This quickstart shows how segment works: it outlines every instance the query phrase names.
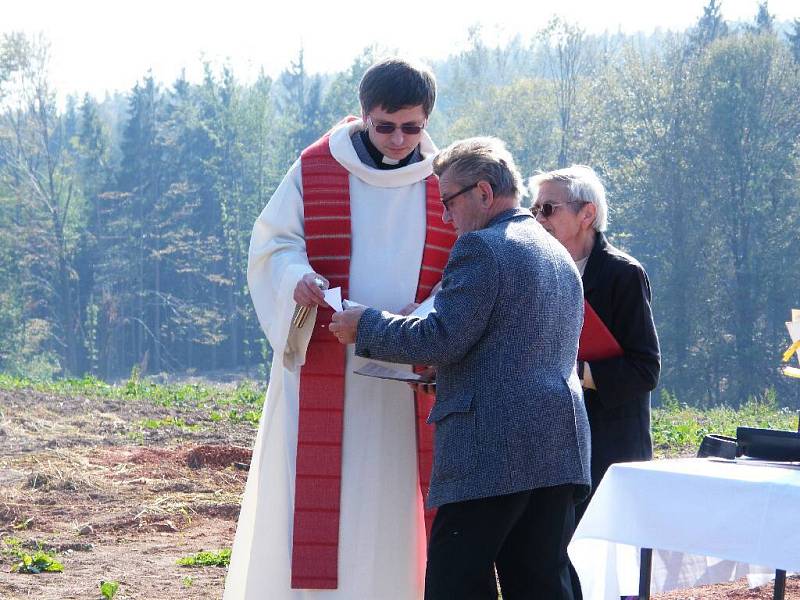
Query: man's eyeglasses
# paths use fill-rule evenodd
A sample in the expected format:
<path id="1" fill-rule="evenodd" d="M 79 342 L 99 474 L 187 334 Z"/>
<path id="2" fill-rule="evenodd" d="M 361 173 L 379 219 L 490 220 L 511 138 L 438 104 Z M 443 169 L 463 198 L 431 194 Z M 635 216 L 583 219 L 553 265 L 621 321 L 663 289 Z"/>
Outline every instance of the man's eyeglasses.
<path id="1" fill-rule="evenodd" d="M 476 182 L 450 195 L 441 197 L 441 201 L 444 206 L 445 210 L 449 210 L 449 203 L 458 196 L 463 194 L 477 187 L 479 182 Z"/>
<path id="2" fill-rule="evenodd" d="M 419 135 L 425 126 L 425 122 L 421 125 L 404 124 L 399 126 L 392 123 L 381 123 L 377 124 L 372 120 L 372 116 L 367 118 L 370 125 L 374 128 L 377 133 L 384 134 L 391 134 L 398 128 L 406 135 Z"/>
<path id="3" fill-rule="evenodd" d="M 532 206 L 531 211 L 534 217 L 538 217 L 540 214 L 545 218 L 550 218 L 558 208 L 570 204 L 585 204 L 588 202 L 576 200 L 574 201 L 569 201 L 562 203 L 557 203 L 545 202 L 540 205 L 536 205 Z"/>

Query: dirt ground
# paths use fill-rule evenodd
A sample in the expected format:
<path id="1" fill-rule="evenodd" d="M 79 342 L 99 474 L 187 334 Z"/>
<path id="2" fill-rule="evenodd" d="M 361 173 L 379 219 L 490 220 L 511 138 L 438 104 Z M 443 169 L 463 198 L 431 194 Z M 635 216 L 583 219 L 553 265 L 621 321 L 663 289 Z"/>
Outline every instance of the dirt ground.
<path id="1" fill-rule="evenodd" d="M 55 600 L 102 598 L 98 585 L 104 580 L 120 582 L 116 600 L 181 598 L 202 600 L 221 598 L 225 569 L 217 567 L 177 567 L 177 559 L 202 551 L 214 551 L 231 546 L 255 430 L 247 423 L 212 422 L 202 411 L 168 409 L 143 401 L 122 401 L 56 397 L 29 391 L 9 393 L 0 391 L 0 537 L 18 537 L 26 549 L 36 550 L 37 544 L 57 551 L 57 558 L 64 566 L 63 573 L 29 575 L 9 572 L 13 559 L 5 555 L 0 563 L 0 599 L 9 600 L 28 598 Z M 182 426 L 141 427 L 143 419 L 166 420 L 170 417 L 182 419 Z"/>
<path id="2" fill-rule="evenodd" d="M 39 547 L 50 549 L 64 566 L 63 573 L 31 575 L 9 572 L 15 561 L 6 553 L 0 557 L 0 600 L 40 599 L 44 600 L 103 599 L 98 586 L 102 580 L 120 582 L 115 600 L 158 600 L 163 599 L 212 600 L 221 598 L 226 569 L 218 567 L 180 567 L 176 560 L 201 551 L 216 551 L 231 546 L 255 430 L 251 424 L 211 419 L 207 411 L 195 408 L 164 408 L 146 401 L 70 398 L 31 392 L 0 392 L 0 539 L 16 538 L 32 553 Z M 772 599 L 772 585 L 750 591 L 743 581 L 728 585 L 718 585 L 654 596 L 654 600 Z M 788 580 L 786 598 L 800 599 L 800 579 Z M 164 423 L 156 427 L 143 427 L 145 418 Z"/>

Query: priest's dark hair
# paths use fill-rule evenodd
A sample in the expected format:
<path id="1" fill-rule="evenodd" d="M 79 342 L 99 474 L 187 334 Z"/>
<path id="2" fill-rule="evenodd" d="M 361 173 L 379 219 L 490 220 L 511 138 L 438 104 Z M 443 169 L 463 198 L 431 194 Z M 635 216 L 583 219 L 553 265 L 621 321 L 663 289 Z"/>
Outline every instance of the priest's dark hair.
<path id="1" fill-rule="evenodd" d="M 359 86 L 359 98 L 362 110 L 365 115 L 376 107 L 380 107 L 390 113 L 406 108 L 421 105 L 426 117 L 433 111 L 436 95 L 436 83 L 432 72 L 427 67 L 397 58 L 389 58 L 373 65 L 364 73 Z"/>

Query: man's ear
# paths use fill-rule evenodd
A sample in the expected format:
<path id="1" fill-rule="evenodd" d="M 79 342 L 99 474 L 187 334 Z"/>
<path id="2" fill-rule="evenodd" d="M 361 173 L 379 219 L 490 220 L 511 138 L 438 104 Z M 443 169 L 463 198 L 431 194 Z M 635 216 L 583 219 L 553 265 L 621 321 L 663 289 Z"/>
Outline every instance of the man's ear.
<path id="1" fill-rule="evenodd" d="M 488 181 L 480 180 L 477 185 L 477 189 L 481 196 L 481 205 L 485 208 L 491 207 L 493 203 L 494 197 L 493 190 L 491 186 Z"/>

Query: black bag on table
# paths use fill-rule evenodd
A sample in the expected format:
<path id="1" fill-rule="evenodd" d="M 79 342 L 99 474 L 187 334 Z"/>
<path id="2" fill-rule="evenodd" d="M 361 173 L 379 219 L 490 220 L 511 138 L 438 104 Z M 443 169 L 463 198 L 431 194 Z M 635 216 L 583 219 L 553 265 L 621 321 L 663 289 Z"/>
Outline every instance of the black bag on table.
<path id="1" fill-rule="evenodd" d="M 697 457 L 716 457 L 732 459 L 742 456 L 755 459 L 783 462 L 800 462 L 800 432 L 746 427 L 738 427 L 736 438 L 714 434 L 706 435 L 702 441 L 697 453 Z"/>

